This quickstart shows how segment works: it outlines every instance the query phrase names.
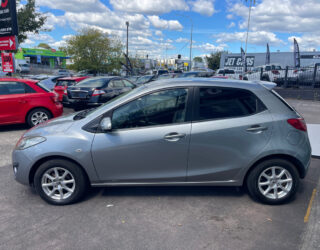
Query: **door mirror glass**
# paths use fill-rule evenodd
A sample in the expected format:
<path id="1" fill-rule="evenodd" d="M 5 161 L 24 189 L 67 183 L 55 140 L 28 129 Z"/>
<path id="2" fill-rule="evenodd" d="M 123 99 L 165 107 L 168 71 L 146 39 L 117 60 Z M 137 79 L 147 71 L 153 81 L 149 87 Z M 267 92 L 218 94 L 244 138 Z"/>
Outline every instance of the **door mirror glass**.
<path id="1" fill-rule="evenodd" d="M 100 126 L 101 130 L 107 132 L 107 131 L 111 131 L 112 129 L 112 123 L 110 117 L 106 117 L 102 119 L 100 123 Z"/>

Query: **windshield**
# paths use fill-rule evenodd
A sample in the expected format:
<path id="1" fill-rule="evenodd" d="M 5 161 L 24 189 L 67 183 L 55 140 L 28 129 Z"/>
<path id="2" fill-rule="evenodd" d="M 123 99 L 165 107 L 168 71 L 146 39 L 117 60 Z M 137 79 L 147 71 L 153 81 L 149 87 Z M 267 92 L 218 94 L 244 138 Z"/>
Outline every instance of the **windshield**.
<path id="1" fill-rule="evenodd" d="M 89 87 L 96 88 L 103 87 L 108 81 L 108 79 L 104 78 L 99 78 L 93 79 L 95 78 L 89 78 L 91 79 L 86 79 L 77 84 L 77 86 L 82 87 Z"/>
<path id="2" fill-rule="evenodd" d="M 47 92 L 48 92 L 52 91 L 48 88 L 42 83 L 41 82 L 37 82 L 36 85 L 39 86 L 39 87 Z"/>
<path id="3" fill-rule="evenodd" d="M 143 76 L 139 78 L 136 82 L 138 84 L 142 84 L 147 82 L 154 76 L 152 75 L 150 76 Z"/>
<path id="4" fill-rule="evenodd" d="M 75 85 L 76 82 L 72 80 L 58 80 L 56 84 L 56 86 L 70 86 Z"/>

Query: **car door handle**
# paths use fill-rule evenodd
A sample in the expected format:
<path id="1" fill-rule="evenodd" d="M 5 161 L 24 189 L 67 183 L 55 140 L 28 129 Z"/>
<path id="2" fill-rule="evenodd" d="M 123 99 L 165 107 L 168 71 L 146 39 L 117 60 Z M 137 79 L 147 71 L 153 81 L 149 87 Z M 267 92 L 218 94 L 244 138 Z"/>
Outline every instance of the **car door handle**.
<path id="1" fill-rule="evenodd" d="M 251 126 L 251 127 L 246 129 L 246 131 L 251 132 L 260 132 L 264 131 L 268 129 L 268 127 L 264 127 L 259 125 L 253 125 L 255 126 Z"/>
<path id="2" fill-rule="evenodd" d="M 26 103 L 28 101 L 24 100 L 20 100 L 17 102 L 22 103 Z"/>
<path id="3" fill-rule="evenodd" d="M 177 141 L 186 136 L 186 134 L 181 133 L 181 134 L 174 132 L 172 133 L 170 133 L 164 136 L 164 139 L 168 141 Z"/>

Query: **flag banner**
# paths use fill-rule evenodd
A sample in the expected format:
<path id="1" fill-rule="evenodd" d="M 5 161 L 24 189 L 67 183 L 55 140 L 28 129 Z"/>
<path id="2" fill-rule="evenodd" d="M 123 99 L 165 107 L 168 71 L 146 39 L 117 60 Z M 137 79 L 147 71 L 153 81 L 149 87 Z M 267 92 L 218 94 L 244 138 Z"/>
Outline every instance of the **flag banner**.
<path id="1" fill-rule="evenodd" d="M 267 47 L 266 60 L 265 64 L 267 65 L 270 64 L 270 52 L 269 45 L 267 42 Z"/>
<path id="2" fill-rule="evenodd" d="M 294 64 L 296 68 L 299 68 L 300 66 L 300 56 L 299 47 L 297 42 L 295 38 L 294 39 Z"/>
<path id="3" fill-rule="evenodd" d="M 247 65 L 245 52 L 241 46 L 241 57 L 242 65 L 244 69 L 244 72 L 248 71 L 247 70 Z"/>

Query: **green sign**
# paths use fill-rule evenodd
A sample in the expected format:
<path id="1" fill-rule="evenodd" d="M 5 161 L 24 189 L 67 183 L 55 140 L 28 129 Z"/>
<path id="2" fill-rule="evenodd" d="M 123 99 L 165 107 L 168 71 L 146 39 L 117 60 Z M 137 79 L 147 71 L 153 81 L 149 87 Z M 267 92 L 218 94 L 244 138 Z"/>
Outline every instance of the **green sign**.
<path id="1" fill-rule="evenodd" d="M 55 57 L 66 57 L 65 53 L 61 51 L 50 50 L 36 49 L 22 48 L 22 51 L 24 55 L 46 56 Z"/>

